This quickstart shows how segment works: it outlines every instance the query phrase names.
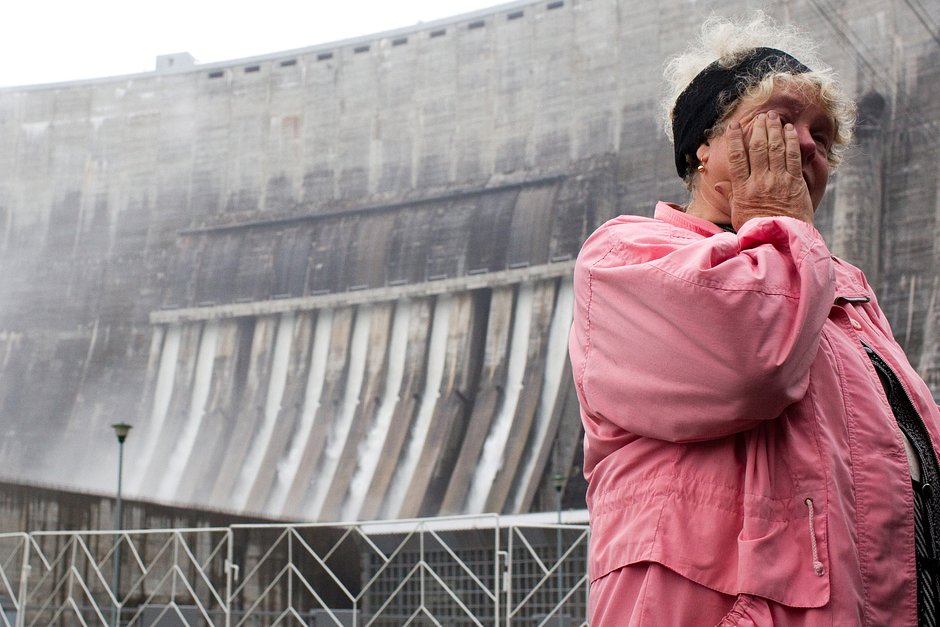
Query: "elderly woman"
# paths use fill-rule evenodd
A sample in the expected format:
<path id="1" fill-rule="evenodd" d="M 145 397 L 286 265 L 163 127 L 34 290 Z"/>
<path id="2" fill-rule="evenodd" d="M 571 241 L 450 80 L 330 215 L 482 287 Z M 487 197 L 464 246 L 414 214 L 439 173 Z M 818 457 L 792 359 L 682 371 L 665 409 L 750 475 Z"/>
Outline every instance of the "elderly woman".
<path id="1" fill-rule="evenodd" d="M 622 216 L 605 224 L 585 242 L 575 271 L 576 306 L 569 347 L 585 431 L 585 465 L 592 530 L 590 558 L 591 625 L 934 625 L 938 598 L 936 557 L 940 526 L 936 442 L 940 442 L 940 409 L 900 349 L 862 271 L 832 255 L 812 222 L 830 177 L 850 139 L 855 108 L 800 36 L 758 16 L 745 24 L 709 19 L 696 49 L 667 65 L 667 77 L 675 86 L 668 124 L 673 136 L 677 171 L 691 190 L 686 206 L 659 202 L 653 218 Z"/>

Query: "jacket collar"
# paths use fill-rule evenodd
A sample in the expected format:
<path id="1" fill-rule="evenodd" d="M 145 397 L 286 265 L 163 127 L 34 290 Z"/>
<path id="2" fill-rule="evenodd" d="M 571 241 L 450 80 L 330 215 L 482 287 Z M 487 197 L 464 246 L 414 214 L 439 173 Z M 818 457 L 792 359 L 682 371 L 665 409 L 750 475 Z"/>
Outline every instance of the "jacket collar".
<path id="1" fill-rule="evenodd" d="M 871 290 L 861 270 L 850 264 L 832 255 L 836 282 L 835 291 L 835 302 L 867 302 L 871 300 Z M 701 218 L 687 214 L 677 205 L 661 201 L 656 204 L 654 217 L 670 224 L 699 234 L 705 237 L 727 232 L 716 224 Z"/>
<path id="2" fill-rule="evenodd" d="M 725 232 L 721 227 L 707 220 L 686 213 L 676 204 L 659 201 L 655 208 L 654 217 L 675 226 L 695 232 L 707 237 L 708 236 Z"/>
<path id="3" fill-rule="evenodd" d="M 833 256 L 833 265 L 836 279 L 835 302 L 867 302 L 872 300 L 872 292 L 862 271 L 853 265 Z"/>

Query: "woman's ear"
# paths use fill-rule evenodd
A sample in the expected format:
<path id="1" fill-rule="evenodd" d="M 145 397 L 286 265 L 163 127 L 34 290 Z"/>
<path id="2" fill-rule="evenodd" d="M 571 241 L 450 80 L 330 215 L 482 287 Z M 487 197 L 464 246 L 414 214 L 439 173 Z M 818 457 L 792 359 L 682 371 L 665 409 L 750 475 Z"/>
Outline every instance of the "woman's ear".
<path id="1" fill-rule="evenodd" d="M 701 144 L 698 148 L 696 152 L 696 156 L 700 164 L 706 164 L 707 162 L 710 150 L 710 147 L 707 142 Z"/>

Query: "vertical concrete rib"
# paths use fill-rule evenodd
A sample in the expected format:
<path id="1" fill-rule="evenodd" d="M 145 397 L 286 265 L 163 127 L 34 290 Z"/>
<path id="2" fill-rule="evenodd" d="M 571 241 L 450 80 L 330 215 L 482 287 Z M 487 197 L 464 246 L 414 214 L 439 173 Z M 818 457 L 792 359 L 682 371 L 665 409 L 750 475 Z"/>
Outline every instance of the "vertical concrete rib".
<path id="1" fill-rule="evenodd" d="M 403 369 L 403 379 L 400 386 L 400 399 L 395 406 L 389 430 L 377 459 L 371 480 L 358 514 L 360 520 L 379 518 L 383 502 L 387 499 L 391 483 L 398 465 L 402 458 L 406 440 L 415 419 L 429 356 L 427 350 L 431 325 L 433 300 L 426 298 L 411 301 L 408 309 L 406 353 Z"/>
<path id="2" fill-rule="evenodd" d="M 342 400 L 328 428 L 327 440 L 316 473 L 316 479 L 304 507 L 304 517 L 310 519 L 323 520 L 323 506 L 332 484 L 356 418 L 358 410 L 361 404 L 365 381 L 370 378 L 367 374 L 367 366 L 370 360 L 370 335 L 373 319 L 373 305 L 362 305 L 356 311 L 355 322 L 349 344 L 348 366 L 344 383 Z"/>
<path id="3" fill-rule="evenodd" d="M 549 457 L 559 421 L 562 417 L 563 399 L 571 380 L 567 346 L 573 311 L 573 289 L 571 279 L 566 277 L 558 281 L 559 285 L 549 332 L 541 396 L 532 435 L 524 453 L 524 457 L 511 497 L 509 511 L 514 512 L 528 511 Z"/>
<path id="4" fill-rule="evenodd" d="M 262 416 L 264 399 L 270 374 L 270 364 L 278 320 L 276 316 L 263 316 L 256 320 L 251 345 L 247 375 L 240 396 L 240 402 L 223 437 L 227 436 L 223 444 L 224 456 L 215 479 L 209 502 L 212 506 L 223 507 L 232 500 L 234 486 L 259 423 Z M 232 389 L 233 394 L 239 393 Z"/>
<path id="5" fill-rule="evenodd" d="M 340 518 L 342 505 L 347 495 L 358 465 L 362 461 L 359 455 L 361 446 L 371 432 L 377 430 L 376 417 L 380 399 L 379 394 L 386 376 L 388 356 L 390 349 L 390 326 L 393 306 L 389 303 L 382 303 L 369 306 L 371 321 L 365 349 L 366 353 L 364 374 L 359 394 L 344 441 L 329 446 L 327 460 L 333 465 L 330 474 L 322 473 L 327 488 L 316 518 L 320 520 L 336 520 Z"/>
<path id="6" fill-rule="evenodd" d="M 248 502 L 251 489 L 259 472 L 282 408 L 282 400 L 288 376 L 291 352 L 294 336 L 295 317 L 293 312 L 286 312 L 279 315 L 266 393 L 264 399 L 263 413 L 254 433 L 251 437 L 248 451 L 239 471 L 237 481 L 234 488 L 232 502 L 237 509 L 245 510 Z"/>
<path id="7" fill-rule="evenodd" d="M 238 387 L 238 367 L 241 351 L 251 351 L 247 342 L 243 342 L 245 330 L 236 320 L 217 321 L 218 327 L 209 397 L 206 402 L 207 411 L 201 421 L 194 439 L 198 446 L 193 447 L 182 474 L 183 480 L 178 482 L 174 499 L 186 502 L 196 502 L 207 499 L 211 493 L 217 469 L 221 466 L 230 425 L 229 417 L 232 413 L 232 408 L 238 406 L 237 396 L 232 398 Z"/>
<path id="8" fill-rule="evenodd" d="M 472 292 L 450 295 L 451 302 L 444 351 L 445 358 L 438 398 L 425 431 L 416 467 L 424 470 L 413 474 L 397 516 L 406 518 L 436 514 L 440 506 L 439 497 L 429 488 L 435 478 L 445 473 L 445 480 L 450 474 L 452 459 L 446 458 L 444 454 L 452 445 L 451 441 L 461 433 L 466 410 L 466 383 L 474 377 L 468 370 L 470 363 L 474 307 Z"/>
<path id="9" fill-rule="evenodd" d="M 295 314 L 290 341 L 289 360 L 286 370 L 286 376 L 280 396 L 280 406 L 269 437 L 255 471 L 250 475 L 251 485 L 244 507 L 245 511 L 274 516 L 278 514 L 264 511 L 269 496 L 273 491 L 276 479 L 278 462 L 285 458 L 291 437 L 300 418 L 304 395 L 304 387 L 307 382 L 311 339 L 316 314 L 312 312 L 300 312 Z"/>
<path id="10" fill-rule="evenodd" d="M 505 382 L 506 366 L 515 292 L 514 287 L 499 287 L 492 292 L 486 330 L 484 356 L 480 380 L 464 438 L 464 443 L 454 464 L 450 480 L 444 494 L 440 510 L 442 514 L 460 513 L 464 511 L 469 486 L 478 464 L 481 451 L 495 414 L 505 393 L 503 389 Z"/>
<path id="11" fill-rule="evenodd" d="M 197 438 L 207 407 L 215 360 L 217 343 L 219 335 L 219 324 L 215 321 L 207 321 L 204 326 L 198 350 L 197 362 L 192 386 L 190 391 L 191 399 L 186 421 L 177 435 L 177 439 L 167 461 L 166 469 L 157 490 L 156 498 L 167 501 L 172 501 L 178 493 L 178 485 L 183 478 L 184 470 L 197 442 Z"/>
<path id="12" fill-rule="evenodd" d="M 522 394 L 528 360 L 528 347 L 534 302 L 534 287 L 529 283 L 519 285 L 513 313 L 513 325 L 509 349 L 504 394 L 498 411 L 485 440 L 480 457 L 473 472 L 466 502 L 462 511 L 469 513 L 479 513 L 484 511 L 493 482 L 502 463 L 507 440 L 515 418 L 516 410 Z"/>
<path id="13" fill-rule="evenodd" d="M 529 316 L 530 329 L 537 330 L 528 334 L 527 341 L 519 345 L 514 341 L 511 351 L 526 351 L 525 364 L 518 401 L 502 435 L 496 426 L 493 432 L 494 442 L 503 441 L 502 451 L 492 453 L 495 463 L 490 465 L 486 457 L 481 461 L 480 476 L 487 493 L 481 510 L 496 512 L 505 512 L 507 508 L 507 499 L 517 480 L 519 467 L 526 454 L 536 415 L 544 391 L 543 387 L 546 365 L 546 356 L 551 335 L 536 331 L 549 328 L 552 320 L 556 297 L 556 281 L 541 281 L 533 286 L 532 304 Z M 524 315 L 524 311 L 517 307 L 517 315 Z"/>
<path id="14" fill-rule="evenodd" d="M 166 469 L 170 453 L 176 443 L 176 435 L 181 429 L 181 417 L 185 415 L 190 402 L 192 378 L 195 370 L 202 323 L 180 325 L 178 343 L 174 346 L 175 338 L 171 338 L 169 333 L 163 349 L 167 354 L 166 362 L 161 363 L 161 371 L 172 375 L 172 384 L 165 387 L 168 396 L 159 398 L 160 404 L 166 403 L 166 410 L 158 413 L 156 407 L 151 419 L 160 420 L 159 429 L 153 428 L 154 442 L 147 464 L 142 473 L 142 479 L 137 493 L 144 498 L 153 498 Z M 162 367 L 166 363 L 166 370 Z"/>
<path id="15" fill-rule="evenodd" d="M 330 330 L 329 345 L 322 386 L 314 420 L 315 428 L 310 431 L 285 500 L 282 515 L 289 517 L 300 518 L 305 515 L 305 508 L 310 495 L 319 479 L 316 473 L 327 440 L 327 436 L 342 406 L 348 367 L 350 340 L 354 311 L 350 306 L 334 310 Z"/>
<path id="16" fill-rule="evenodd" d="M 339 516 L 340 520 L 358 520 L 366 498 L 368 489 L 375 475 L 383 448 L 388 440 L 393 417 L 401 399 L 401 390 L 404 377 L 409 333 L 408 332 L 412 303 L 406 299 L 396 304 L 386 352 L 387 365 L 383 393 L 375 415 L 375 419 L 364 438 L 358 444 L 355 453 L 356 465 Z"/>
<path id="17" fill-rule="evenodd" d="M 284 514 L 289 491 L 296 477 L 309 442 L 314 431 L 326 374 L 334 316 L 332 308 L 317 312 L 315 330 L 308 346 L 309 360 L 307 371 L 306 383 L 299 392 L 303 399 L 296 428 L 292 432 L 289 438 L 290 444 L 285 456 L 276 462 L 276 474 L 273 488 L 268 496 L 264 511 L 273 516 L 280 516 Z"/>
<path id="18" fill-rule="evenodd" d="M 383 516 L 387 518 L 395 518 L 399 517 L 418 466 L 419 459 L 436 405 L 439 400 L 445 365 L 445 356 L 452 307 L 453 303 L 451 295 L 441 295 L 436 299 L 429 343 L 427 347 L 428 357 L 424 390 L 417 415 L 408 435 L 408 441 L 404 455 L 395 471 L 383 509 Z"/>
<path id="19" fill-rule="evenodd" d="M 141 431 L 143 446 L 141 453 L 132 463 L 128 464 L 128 495 L 140 496 L 146 472 L 153 455 L 164 422 L 166 418 L 172 394 L 178 360 L 181 335 L 181 326 L 177 324 L 155 326 L 151 344 L 151 355 L 159 354 L 158 366 L 153 376 L 155 380 L 151 411 L 149 420 Z"/>

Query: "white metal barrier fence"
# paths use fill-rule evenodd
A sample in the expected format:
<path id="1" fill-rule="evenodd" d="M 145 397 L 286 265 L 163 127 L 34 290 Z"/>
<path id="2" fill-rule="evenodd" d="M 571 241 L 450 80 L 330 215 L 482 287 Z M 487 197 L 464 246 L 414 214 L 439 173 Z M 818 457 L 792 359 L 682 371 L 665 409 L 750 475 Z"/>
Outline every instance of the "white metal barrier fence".
<path id="1" fill-rule="evenodd" d="M 214 528 L 123 531 L 73 531 L 0 534 L 0 626 L 91 625 L 165 627 L 181 625 L 240 626 L 334 626 L 467 625 L 572 627 L 586 625 L 588 528 L 582 525 L 508 524 L 496 515 L 345 524 L 243 525 Z"/>

